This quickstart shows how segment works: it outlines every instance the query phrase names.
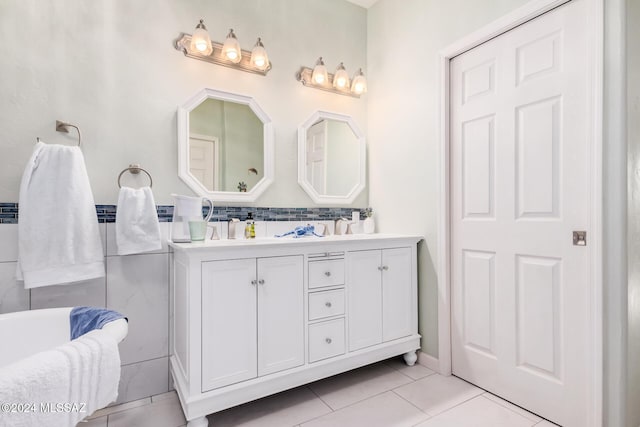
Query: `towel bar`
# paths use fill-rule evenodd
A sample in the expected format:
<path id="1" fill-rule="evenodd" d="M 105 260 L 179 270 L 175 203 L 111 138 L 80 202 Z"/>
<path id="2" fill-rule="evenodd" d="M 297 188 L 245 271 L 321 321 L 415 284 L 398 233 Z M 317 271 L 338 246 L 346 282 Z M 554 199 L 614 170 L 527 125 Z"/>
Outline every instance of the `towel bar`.
<path id="1" fill-rule="evenodd" d="M 133 174 L 136 175 L 140 173 L 141 171 L 145 173 L 148 177 L 150 181 L 150 183 L 149 187 L 152 187 L 153 183 L 153 181 L 152 177 L 148 171 L 143 168 L 138 164 L 130 164 L 127 168 L 123 169 L 118 176 L 117 182 L 119 188 L 122 188 L 120 181 L 123 174 L 128 171 Z"/>
<path id="2" fill-rule="evenodd" d="M 81 132 L 78 126 L 58 120 L 56 120 L 56 131 L 60 132 L 69 133 L 69 129 L 67 128 L 71 127 L 75 128 L 78 134 L 78 146 L 81 146 Z M 36 137 L 37 141 L 37 142 L 41 142 L 39 137 Z"/>

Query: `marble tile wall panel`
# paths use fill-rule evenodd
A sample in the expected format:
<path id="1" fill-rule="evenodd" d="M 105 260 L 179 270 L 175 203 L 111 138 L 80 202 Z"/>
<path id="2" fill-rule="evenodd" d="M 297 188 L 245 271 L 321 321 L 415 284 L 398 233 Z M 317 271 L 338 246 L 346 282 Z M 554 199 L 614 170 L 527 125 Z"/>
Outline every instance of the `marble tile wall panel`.
<path id="1" fill-rule="evenodd" d="M 166 392 L 169 390 L 169 373 L 168 356 L 160 358 L 122 366 L 121 371 L 121 376 L 116 404 L 127 402 L 147 397 Z"/>
<path id="2" fill-rule="evenodd" d="M 37 309 L 61 307 L 87 306 L 100 307 L 106 307 L 106 277 L 66 285 L 50 286 L 31 289 L 31 309 Z"/>
<path id="3" fill-rule="evenodd" d="M 122 364 L 129 364 L 161 357 L 168 355 L 169 276 L 168 254 L 148 254 L 146 255 L 136 255 L 107 257 L 107 307 L 120 312 L 129 319 L 129 332 L 127 337 L 120 345 Z"/>
<path id="4" fill-rule="evenodd" d="M 28 290 L 25 290 L 23 284 L 16 281 L 15 275 L 17 262 L 2 262 L 0 265 L 0 314 L 19 311 L 29 310 L 30 304 L 30 294 Z"/>

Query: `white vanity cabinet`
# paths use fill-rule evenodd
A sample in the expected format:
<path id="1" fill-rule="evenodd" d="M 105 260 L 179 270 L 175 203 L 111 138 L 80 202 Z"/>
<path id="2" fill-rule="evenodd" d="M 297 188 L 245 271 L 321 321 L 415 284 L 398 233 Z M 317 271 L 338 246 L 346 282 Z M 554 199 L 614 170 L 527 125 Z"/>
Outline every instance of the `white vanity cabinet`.
<path id="1" fill-rule="evenodd" d="M 349 310 L 349 350 L 353 351 L 366 347 L 410 335 L 412 331 L 412 312 L 406 308 L 411 306 L 412 296 L 412 252 L 410 247 L 348 252 L 347 267 Z"/>
<path id="2" fill-rule="evenodd" d="M 304 363 L 303 293 L 303 255 L 292 256 L 210 261 L 202 262 L 202 392 L 298 366 Z M 219 351 L 222 347 L 234 351 Z"/>
<path id="3" fill-rule="evenodd" d="M 412 365 L 416 359 L 415 351 L 420 347 L 420 337 L 417 332 L 417 244 L 421 237 L 373 234 L 291 239 L 260 239 L 241 241 L 212 241 L 196 244 L 170 243 L 173 253 L 172 271 L 171 372 L 189 427 L 207 426 L 206 415 L 259 398 L 404 353 L 406 362 Z"/>

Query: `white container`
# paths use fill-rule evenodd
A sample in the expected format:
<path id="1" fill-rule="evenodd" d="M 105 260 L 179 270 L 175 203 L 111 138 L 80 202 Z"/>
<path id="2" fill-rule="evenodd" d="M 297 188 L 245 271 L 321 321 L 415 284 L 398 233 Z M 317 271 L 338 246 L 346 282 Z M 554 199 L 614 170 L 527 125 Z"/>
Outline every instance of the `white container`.
<path id="1" fill-rule="evenodd" d="M 363 230 L 364 234 L 373 234 L 375 231 L 375 222 L 373 218 L 373 216 L 371 216 L 364 219 L 363 224 Z"/>

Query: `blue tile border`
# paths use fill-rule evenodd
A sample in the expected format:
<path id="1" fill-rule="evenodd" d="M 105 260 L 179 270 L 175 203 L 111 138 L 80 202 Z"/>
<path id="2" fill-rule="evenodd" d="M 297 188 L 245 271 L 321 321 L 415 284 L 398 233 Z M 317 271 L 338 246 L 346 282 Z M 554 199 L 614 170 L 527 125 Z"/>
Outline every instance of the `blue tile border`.
<path id="1" fill-rule="evenodd" d="M 237 218 L 241 220 L 246 220 L 250 211 L 256 221 L 307 221 L 334 220 L 342 217 L 351 218 L 352 211 L 360 211 L 361 219 L 364 219 L 363 208 L 316 207 L 306 208 L 247 207 L 224 206 L 220 207 L 214 207 L 211 221 L 227 221 L 231 218 Z M 0 224 L 18 224 L 18 203 L 0 203 Z M 95 205 L 99 223 L 115 223 L 116 205 Z M 173 205 L 158 205 L 156 208 L 160 222 L 171 222 L 173 214 Z M 207 213 L 209 208 L 203 206 L 203 214 Z"/>

